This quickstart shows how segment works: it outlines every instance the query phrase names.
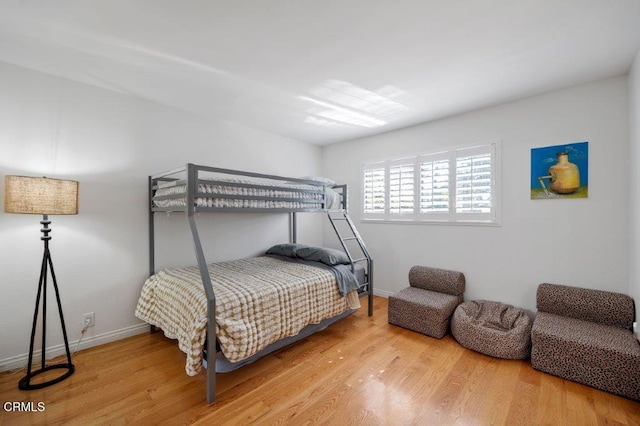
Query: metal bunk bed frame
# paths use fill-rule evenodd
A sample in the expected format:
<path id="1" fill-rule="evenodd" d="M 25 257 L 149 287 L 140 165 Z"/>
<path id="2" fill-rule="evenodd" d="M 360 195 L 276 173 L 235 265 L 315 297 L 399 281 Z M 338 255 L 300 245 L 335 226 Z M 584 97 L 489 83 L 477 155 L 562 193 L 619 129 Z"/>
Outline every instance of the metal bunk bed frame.
<path id="1" fill-rule="evenodd" d="M 373 316 L 373 260 L 347 212 L 347 185 L 337 185 L 332 188 L 339 188 L 341 197 L 340 204 L 342 208 L 334 210 L 326 209 L 326 185 L 315 181 L 204 166 L 189 163 L 183 166 L 149 177 L 149 267 L 150 275 L 155 274 L 155 237 L 154 212 L 185 212 L 193 240 L 195 253 L 207 300 L 207 338 L 206 351 L 209 357 L 207 372 L 207 401 L 210 405 L 216 399 L 216 389 L 216 299 L 195 220 L 195 213 L 206 212 L 263 212 L 268 213 L 281 212 L 290 214 L 290 239 L 292 243 L 297 243 L 297 224 L 296 213 L 301 212 L 325 212 L 351 263 L 352 272 L 356 262 L 366 262 L 366 282 L 360 296 L 368 295 L 368 315 Z M 254 196 L 214 195 L 198 192 L 198 183 L 221 183 L 228 186 L 251 187 L 260 186 L 241 183 L 222 182 L 209 179 L 200 179 L 199 172 L 215 173 L 317 186 L 322 193 L 321 208 L 265 208 L 243 207 L 197 207 L 195 199 L 201 197 L 234 199 L 274 200 L 274 198 L 265 196 Z M 169 177 L 186 172 L 186 190 L 184 194 L 166 196 L 162 198 L 185 198 L 185 206 L 163 207 L 154 206 L 154 195 L 159 182 L 179 181 L 179 178 Z M 354 259 L 347 245 L 350 240 L 356 240 L 363 257 Z M 344 221 L 348 226 L 349 235 L 343 236 L 336 225 L 336 221 Z M 277 198 L 276 201 L 293 201 L 295 199 Z M 273 189 L 292 190 L 285 187 L 274 187 Z M 308 192 L 304 190 L 295 189 L 296 192 Z M 153 324 L 150 330 L 155 331 Z"/>

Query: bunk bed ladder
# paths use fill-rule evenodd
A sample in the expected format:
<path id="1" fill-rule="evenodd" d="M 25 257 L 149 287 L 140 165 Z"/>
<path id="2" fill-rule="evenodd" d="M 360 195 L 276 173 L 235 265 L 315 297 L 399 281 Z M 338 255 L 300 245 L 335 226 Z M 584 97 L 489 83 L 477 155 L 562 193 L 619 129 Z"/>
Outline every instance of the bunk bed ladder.
<path id="1" fill-rule="evenodd" d="M 373 316 L 373 261 L 362 239 L 350 217 L 344 208 L 339 210 L 330 210 L 327 212 L 329 220 L 340 242 L 343 249 L 347 255 L 351 262 L 352 273 L 354 270 L 354 264 L 360 262 L 366 262 L 366 281 L 367 289 L 365 293 L 368 295 L 368 315 Z M 359 258 L 354 258 L 349 249 L 347 243 L 350 241 L 356 241 L 358 245 L 359 249 L 363 256 Z M 347 226 L 344 230 L 345 234 L 341 233 L 335 222 L 344 221 Z"/>

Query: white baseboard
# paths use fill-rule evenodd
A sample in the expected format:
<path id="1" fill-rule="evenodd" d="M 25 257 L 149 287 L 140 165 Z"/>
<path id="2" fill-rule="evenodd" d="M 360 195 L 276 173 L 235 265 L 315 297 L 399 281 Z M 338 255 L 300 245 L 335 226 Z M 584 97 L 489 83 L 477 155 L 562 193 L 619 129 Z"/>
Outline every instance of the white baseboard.
<path id="1" fill-rule="evenodd" d="M 149 331 L 149 324 L 144 323 L 90 337 L 82 338 L 79 347 L 78 343 L 79 340 L 69 341 L 69 346 L 72 353 L 76 350 L 81 350 L 119 340 Z M 0 372 L 13 370 L 26 367 L 28 362 L 28 353 L 0 360 Z M 63 343 L 58 345 L 47 348 L 46 353 L 46 358 L 49 359 L 65 354 L 65 348 Z M 41 353 L 41 350 L 36 350 L 33 356 L 34 363 L 39 365 Z"/>
<path id="2" fill-rule="evenodd" d="M 379 296 L 384 298 L 388 298 L 390 296 L 394 294 L 395 293 L 383 290 L 375 289 L 374 287 L 374 294 L 375 296 Z"/>

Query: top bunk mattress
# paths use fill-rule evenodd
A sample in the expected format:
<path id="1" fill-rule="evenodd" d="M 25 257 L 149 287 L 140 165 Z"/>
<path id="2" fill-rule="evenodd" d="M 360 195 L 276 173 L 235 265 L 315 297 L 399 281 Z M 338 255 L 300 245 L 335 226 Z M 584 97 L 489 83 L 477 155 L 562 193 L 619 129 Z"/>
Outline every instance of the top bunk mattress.
<path id="1" fill-rule="evenodd" d="M 311 210 L 334 209 L 340 208 L 340 194 L 328 186 L 281 182 L 276 182 L 263 179 L 247 178 L 219 178 L 211 181 L 199 180 L 197 187 L 197 193 L 194 199 L 196 207 L 207 208 L 288 209 L 307 209 Z M 153 207 L 164 208 L 185 207 L 187 185 L 184 180 L 158 183 L 153 198 Z"/>

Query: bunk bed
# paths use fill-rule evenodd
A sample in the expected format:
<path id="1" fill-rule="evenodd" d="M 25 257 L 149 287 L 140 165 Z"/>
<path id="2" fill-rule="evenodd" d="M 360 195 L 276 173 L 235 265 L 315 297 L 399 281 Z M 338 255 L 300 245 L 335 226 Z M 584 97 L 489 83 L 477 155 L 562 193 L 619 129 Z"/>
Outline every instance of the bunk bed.
<path id="1" fill-rule="evenodd" d="M 137 316 L 151 324 L 152 333 L 157 325 L 170 337 L 178 339 L 180 348 L 187 354 L 187 374 L 196 374 L 202 366 L 206 367 L 208 404 L 214 402 L 216 394 L 216 373 L 232 371 L 267 354 L 308 336 L 349 315 L 357 309 L 360 297 L 367 297 L 368 315 L 373 314 L 373 261 L 347 212 L 347 186 L 316 178 L 302 179 L 187 164 L 180 167 L 149 177 L 149 262 L 150 278 L 145 282 L 136 311 Z M 209 212 L 286 213 L 290 215 L 289 243 L 274 246 L 262 256 L 234 261 L 207 264 L 195 219 L 196 214 Z M 185 214 L 193 240 L 197 266 L 158 272 L 155 267 L 155 226 L 154 215 L 158 212 L 180 212 Z M 325 213 L 344 251 L 306 246 L 297 243 L 297 213 Z M 316 297 L 313 312 L 305 312 L 302 319 L 285 319 L 286 315 L 273 307 L 282 295 L 266 294 L 267 287 L 302 297 Z M 279 318 L 276 328 L 280 336 L 270 340 L 263 336 L 275 318 Z M 269 307 L 267 313 L 254 313 L 255 308 L 243 309 L 247 302 Z M 181 324 L 165 320 L 173 310 L 181 310 Z M 237 311 L 251 311 L 253 316 L 238 322 Z M 302 300 L 302 305 L 310 305 L 309 300 Z M 293 308 L 297 316 L 301 309 Z"/>

